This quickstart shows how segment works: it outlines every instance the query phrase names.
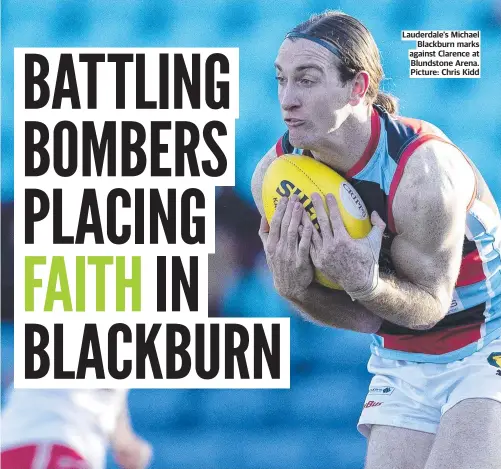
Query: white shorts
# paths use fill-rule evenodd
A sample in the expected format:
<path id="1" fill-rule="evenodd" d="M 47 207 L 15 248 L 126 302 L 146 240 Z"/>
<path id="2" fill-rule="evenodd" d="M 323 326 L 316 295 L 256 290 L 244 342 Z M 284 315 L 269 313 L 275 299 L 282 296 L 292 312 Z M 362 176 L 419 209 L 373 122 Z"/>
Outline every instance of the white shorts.
<path id="1" fill-rule="evenodd" d="M 501 338 L 493 341 L 481 350 L 463 359 L 445 364 L 426 363 L 387 359 L 372 355 L 368 364 L 368 371 L 375 375 L 371 381 L 358 425 L 358 429 L 366 438 L 370 432 L 371 425 L 382 425 L 399 427 L 436 434 L 442 414 L 461 401 L 470 398 L 492 399 L 501 402 Z"/>

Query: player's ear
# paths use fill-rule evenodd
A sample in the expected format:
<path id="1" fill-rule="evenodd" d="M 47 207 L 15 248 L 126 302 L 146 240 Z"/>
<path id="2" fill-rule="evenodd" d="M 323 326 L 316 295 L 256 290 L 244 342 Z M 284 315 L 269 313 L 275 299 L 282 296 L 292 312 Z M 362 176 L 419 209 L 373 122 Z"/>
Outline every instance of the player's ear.
<path id="1" fill-rule="evenodd" d="M 370 83 L 370 79 L 369 74 L 365 71 L 361 71 L 351 80 L 351 91 L 349 103 L 350 105 L 355 106 L 359 104 L 364 99 L 368 89 Z"/>

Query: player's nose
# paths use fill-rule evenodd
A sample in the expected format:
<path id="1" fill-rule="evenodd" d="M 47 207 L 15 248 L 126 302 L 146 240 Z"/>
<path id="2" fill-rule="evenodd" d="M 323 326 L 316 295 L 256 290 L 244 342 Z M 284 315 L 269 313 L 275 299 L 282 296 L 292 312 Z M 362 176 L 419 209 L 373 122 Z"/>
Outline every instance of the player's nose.
<path id="1" fill-rule="evenodd" d="M 292 109 L 300 106 L 300 102 L 298 94 L 293 85 L 288 84 L 284 86 L 280 94 L 280 102 L 281 106 L 284 111 L 288 111 Z"/>

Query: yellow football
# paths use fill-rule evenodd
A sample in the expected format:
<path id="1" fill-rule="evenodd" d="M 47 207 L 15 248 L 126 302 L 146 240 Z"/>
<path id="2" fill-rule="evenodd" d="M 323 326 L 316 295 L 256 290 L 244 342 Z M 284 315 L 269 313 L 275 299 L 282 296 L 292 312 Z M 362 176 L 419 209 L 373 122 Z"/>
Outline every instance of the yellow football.
<path id="1" fill-rule="evenodd" d="M 265 174 L 262 187 L 262 197 L 266 219 L 270 222 L 280 198 L 284 196 L 289 197 L 293 194 L 297 194 L 314 225 L 319 229 L 317 218 L 310 196 L 315 191 L 322 196 L 327 213 L 328 211 L 325 200 L 326 194 L 332 193 L 336 198 L 344 224 L 349 234 L 354 238 L 362 238 L 368 235 L 371 229 L 368 212 L 362 199 L 350 183 L 330 167 L 310 157 L 302 155 L 285 154 L 277 158 L 268 168 Z M 316 281 L 329 288 L 340 289 L 340 287 L 326 279 L 318 270 L 315 276 Z"/>

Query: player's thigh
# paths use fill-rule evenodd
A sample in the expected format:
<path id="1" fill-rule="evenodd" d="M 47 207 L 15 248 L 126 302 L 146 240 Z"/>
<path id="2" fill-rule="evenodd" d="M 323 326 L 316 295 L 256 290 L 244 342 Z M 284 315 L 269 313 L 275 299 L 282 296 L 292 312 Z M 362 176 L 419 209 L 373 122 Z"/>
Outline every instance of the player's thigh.
<path id="1" fill-rule="evenodd" d="M 460 402 L 446 412 L 442 417 L 432 450 L 425 469 L 501 469 L 501 403 L 490 399 L 467 399 Z"/>
<path id="2" fill-rule="evenodd" d="M 368 440 L 368 446 L 365 469 L 424 469 L 426 462 L 431 450 L 435 436 L 434 434 L 404 428 L 380 425 L 372 425 L 371 431 Z"/>

